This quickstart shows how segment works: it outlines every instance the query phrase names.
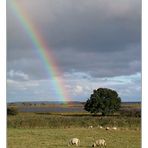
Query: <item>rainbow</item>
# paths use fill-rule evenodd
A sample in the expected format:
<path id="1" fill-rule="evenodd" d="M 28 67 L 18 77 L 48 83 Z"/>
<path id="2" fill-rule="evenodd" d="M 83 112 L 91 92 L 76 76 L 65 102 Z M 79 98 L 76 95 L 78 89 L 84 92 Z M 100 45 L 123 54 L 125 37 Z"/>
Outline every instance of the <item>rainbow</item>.
<path id="1" fill-rule="evenodd" d="M 32 43 L 35 48 L 33 48 L 37 51 L 35 51 L 39 57 L 43 64 L 45 68 L 50 79 L 52 78 L 52 84 L 53 86 L 56 90 L 59 101 L 63 101 L 66 104 L 69 98 L 63 81 L 62 78 L 56 77 L 59 76 L 62 74 L 60 70 L 59 69 L 57 62 L 56 62 L 53 54 L 52 51 L 47 45 L 44 38 L 43 38 L 41 34 L 31 20 L 28 15 L 25 11 L 22 6 L 17 3 L 16 0 L 8 0 L 8 6 L 10 6 L 18 20 L 19 20 L 19 22 L 28 36 L 31 40 Z"/>

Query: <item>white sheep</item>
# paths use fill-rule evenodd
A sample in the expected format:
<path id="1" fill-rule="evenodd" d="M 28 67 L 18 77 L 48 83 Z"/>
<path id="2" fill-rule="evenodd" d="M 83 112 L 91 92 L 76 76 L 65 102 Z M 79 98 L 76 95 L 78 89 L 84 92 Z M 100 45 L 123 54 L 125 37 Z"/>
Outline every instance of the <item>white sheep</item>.
<path id="1" fill-rule="evenodd" d="M 87 128 L 91 129 L 93 128 L 93 127 L 92 125 Z"/>
<path id="2" fill-rule="evenodd" d="M 100 140 L 96 140 L 94 144 L 93 143 L 92 147 L 100 146 L 98 147 L 106 147 L 106 143 L 105 139 L 98 139 Z"/>
<path id="3" fill-rule="evenodd" d="M 110 127 L 106 127 L 106 130 L 110 130 Z"/>
<path id="4" fill-rule="evenodd" d="M 117 130 L 117 127 L 112 127 L 113 130 Z"/>
<path id="5" fill-rule="evenodd" d="M 80 144 L 80 140 L 77 138 L 71 138 L 69 141 L 68 146 L 73 145 L 79 146 Z"/>
<path id="6" fill-rule="evenodd" d="M 104 127 L 101 126 L 97 126 L 101 129 Z"/>

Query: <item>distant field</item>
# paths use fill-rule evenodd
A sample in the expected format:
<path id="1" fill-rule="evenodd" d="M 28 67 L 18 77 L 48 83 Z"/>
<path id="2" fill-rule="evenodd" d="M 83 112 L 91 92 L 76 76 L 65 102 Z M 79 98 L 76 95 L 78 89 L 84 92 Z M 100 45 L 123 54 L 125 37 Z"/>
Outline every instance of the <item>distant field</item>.
<path id="1" fill-rule="evenodd" d="M 81 103 L 77 103 L 61 104 L 54 104 L 46 103 L 48 104 L 44 103 L 18 103 L 20 104 L 16 103 L 12 103 L 7 106 L 12 107 L 17 107 L 20 112 L 87 112 L 85 111 L 83 106 L 85 106 Z"/>
<path id="2" fill-rule="evenodd" d="M 9 103 L 8 106 L 11 107 L 17 107 L 20 112 L 42 112 L 46 113 L 51 112 L 83 112 L 87 113 L 86 112 L 84 109 L 84 103 L 80 102 L 76 103 L 60 104 L 40 103 L 33 103 L 29 102 L 31 103 Z M 136 110 L 140 110 L 141 108 L 141 103 L 139 103 L 135 102 L 137 103 L 132 102 L 134 103 L 128 102 L 130 103 L 122 103 L 121 106 L 121 110 L 129 110 L 133 109 Z"/>
<path id="3" fill-rule="evenodd" d="M 103 129 L 99 129 L 95 128 L 96 129 L 80 128 L 65 128 L 67 129 L 62 128 L 56 129 L 43 128 L 27 129 L 28 128 L 22 129 L 16 129 L 10 128 L 9 127 L 7 137 L 8 135 L 8 148 L 63 148 L 68 147 L 67 144 L 68 140 L 73 137 L 77 137 L 80 139 L 81 143 L 80 147 L 85 148 L 90 148 L 93 143 L 94 139 L 101 138 L 105 138 L 107 145 L 108 148 L 140 148 L 141 146 L 141 139 L 140 130 L 122 129 L 115 131 L 107 131 Z"/>
<path id="4" fill-rule="evenodd" d="M 41 106 L 33 107 L 35 106 L 31 107 L 18 107 L 19 111 L 22 112 L 86 112 L 83 108 L 82 106 L 78 107 L 70 107 L 72 106 L 68 107 L 59 105 L 61 106 L 52 106 L 48 105 L 50 106 Z"/>

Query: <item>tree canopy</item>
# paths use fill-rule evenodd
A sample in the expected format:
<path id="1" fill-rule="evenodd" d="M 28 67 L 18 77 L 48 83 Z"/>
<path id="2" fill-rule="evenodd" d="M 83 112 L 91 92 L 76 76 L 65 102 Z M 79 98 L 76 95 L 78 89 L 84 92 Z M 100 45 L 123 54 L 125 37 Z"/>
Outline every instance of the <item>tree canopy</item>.
<path id="1" fill-rule="evenodd" d="M 114 113 L 114 112 L 119 110 L 121 104 L 121 100 L 119 96 L 118 97 L 118 93 L 114 90 L 113 90 L 106 88 L 98 88 L 98 89 L 93 91 L 93 94 L 91 94 L 90 99 L 87 100 L 84 106 L 84 109 L 89 112 L 92 113 L 96 114 L 98 113 L 102 113 L 102 115 L 105 115 L 110 113 Z"/>

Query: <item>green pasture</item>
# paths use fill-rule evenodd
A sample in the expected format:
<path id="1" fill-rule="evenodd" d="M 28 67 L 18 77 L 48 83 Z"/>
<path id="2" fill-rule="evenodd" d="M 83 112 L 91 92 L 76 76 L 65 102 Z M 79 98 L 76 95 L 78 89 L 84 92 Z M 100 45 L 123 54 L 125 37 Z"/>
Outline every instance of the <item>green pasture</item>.
<path id="1" fill-rule="evenodd" d="M 60 128 L 56 129 L 44 128 L 16 128 L 17 129 L 12 128 L 8 128 L 7 135 L 7 140 L 8 148 L 64 148 L 68 147 L 67 143 L 70 138 L 75 137 L 79 138 L 81 143 L 79 147 L 86 148 L 90 148 L 94 141 L 94 139 L 103 138 L 106 140 L 107 146 L 109 148 L 140 148 L 141 146 L 141 135 L 140 130 L 134 130 L 127 128 L 118 129 L 117 131 L 111 130 L 107 131 L 104 129 L 95 128 L 91 129 L 85 128 Z"/>
<path id="2" fill-rule="evenodd" d="M 89 114 L 83 113 L 48 113 L 44 114 L 28 113 L 19 113 L 18 115 L 12 116 L 8 116 L 7 121 L 7 127 L 10 128 L 59 128 L 82 127 L 87 127 L 91 125 L 95 127 L 99 126 L 97 125 L 106 126 L 110 126 L 125 127 L 129 128 L 134 129 L 140 128 L 141 124 L 141 118 L 137 117 L 131 117 L 113 116 L 93 116 Z"/>
<path id="3" fill-rule="evenodd" d="M 20 112 L 16 115 L 12 116 L 8 115 L 7 118 L 7 147 L 10 148 L 64 148 L 68 147 L 68 142 L 70 138 L 76 137 L 80 139 L 80 146 L 78 147 L 85 148 L 89 148 L 93 144 L 94 140 L 101 138 L 105 139 L 107 144 L 107 148 L 141 148 L 141 117 L 133 117 L 117 115 L 107 116 L 101 116 L 99 115 L 95 116 L 88 113 L 72 113 L 68 112 L 64 113 L 22 113 Z M 111 127 L 116 126 L 118 130 L 104 130 L 107 126 Z M 92 124 L 93 129 L 87 128 Z M 98 127 L 99 125 L 103 126 L 103 130 Z"/>

